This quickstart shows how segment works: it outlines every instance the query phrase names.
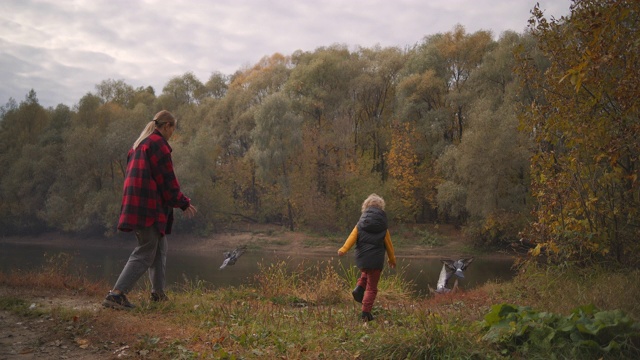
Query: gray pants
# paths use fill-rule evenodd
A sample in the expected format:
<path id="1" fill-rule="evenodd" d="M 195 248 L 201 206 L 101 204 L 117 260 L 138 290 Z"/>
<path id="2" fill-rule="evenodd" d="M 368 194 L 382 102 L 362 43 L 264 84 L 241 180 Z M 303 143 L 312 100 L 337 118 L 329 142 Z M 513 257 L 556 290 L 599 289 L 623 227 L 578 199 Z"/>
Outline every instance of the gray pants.
<path id="1" fill-rule="evenodd" d="M 139 278 L 148 270 L 153 292 L 160 293 L 164 293 L 165 283 L 166 259 L 168 246 L 166 236 L 160 234 L 155 226 L 135 230 L 138 245 L 131 254 L 114 287 L 114 290 L 118 290 L 125 294 L 131 290 Z"/>

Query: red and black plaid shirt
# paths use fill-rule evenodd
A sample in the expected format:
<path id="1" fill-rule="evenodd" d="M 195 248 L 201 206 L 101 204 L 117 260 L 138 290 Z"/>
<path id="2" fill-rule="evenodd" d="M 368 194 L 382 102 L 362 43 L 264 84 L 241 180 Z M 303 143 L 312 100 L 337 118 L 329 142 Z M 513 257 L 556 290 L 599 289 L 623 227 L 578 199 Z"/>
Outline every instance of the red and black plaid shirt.
<path id="1" fill-rule="evenodd" d="M 129 151 L 127 158 L 127 168 L 125 176 L 121 213 L 119 218 L 118 229 L 122 231 L 131 231 L 137 228 L 149 227 L 154 224 L 162 234 L 170 234 L 173 221 L 173 208 L 187 209 L 191 201 L 180 190 L 180 186 L 174 172 L 171 155 L 172 149 L 159 131 L 155 130 L 152 134 L 142 141 L 137 148 Z"/>

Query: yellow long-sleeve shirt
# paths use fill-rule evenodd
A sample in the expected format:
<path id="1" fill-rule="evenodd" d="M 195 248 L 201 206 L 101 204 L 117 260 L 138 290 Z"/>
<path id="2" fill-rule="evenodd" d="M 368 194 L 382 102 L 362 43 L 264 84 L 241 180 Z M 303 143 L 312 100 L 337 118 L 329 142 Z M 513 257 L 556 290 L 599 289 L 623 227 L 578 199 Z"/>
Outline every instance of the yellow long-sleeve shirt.
<path id="1" fill-rule="evenodd" d="M 384 240 L 385 247 L 388 258 L 388 262 L 390 266 L 395 267 L 396 263 L 396 260 L 393 245 L 391 241 L 390 233 L 387 229 Z M 346 253 L 356 242 L 358 237 L 358 233 L 357 226 L 355 226 L 351 233 L 345 242 L 345 244 L 339 249 L 339 253 Z"/>

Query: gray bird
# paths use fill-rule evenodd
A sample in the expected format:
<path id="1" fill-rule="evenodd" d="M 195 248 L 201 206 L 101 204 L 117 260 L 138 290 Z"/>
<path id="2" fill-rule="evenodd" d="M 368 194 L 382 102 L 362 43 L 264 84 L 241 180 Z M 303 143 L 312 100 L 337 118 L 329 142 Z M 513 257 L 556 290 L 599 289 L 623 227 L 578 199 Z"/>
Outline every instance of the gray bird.
<path id="1" fill-rule="evenodd" d="M 225 258 L 225 259 L 219 269 L 223 269 L 228 266 L 234 265 L 239 257 L 246 251 L 246 245 L 242 245 L 231 251 L 227 251 L 223 253 Z"/>
<path id="2" fill-rule="evenodd" d="M 443 262 L 443 267 L 441 271 L 435 292 L 440 294 L 449 292 L 453 290 L 457 289 L 458 278 L 465 278 L 463 273 L 466 269 L 472 262 L 474 258 L 472 257 L 470 258 L 460 259 L 455 261 L 450 259 L 441 259 L 442 264 Z M 447 288 L 449 281 L 453 275 L 456 275 L 455 283 L 452 289 Z"/>

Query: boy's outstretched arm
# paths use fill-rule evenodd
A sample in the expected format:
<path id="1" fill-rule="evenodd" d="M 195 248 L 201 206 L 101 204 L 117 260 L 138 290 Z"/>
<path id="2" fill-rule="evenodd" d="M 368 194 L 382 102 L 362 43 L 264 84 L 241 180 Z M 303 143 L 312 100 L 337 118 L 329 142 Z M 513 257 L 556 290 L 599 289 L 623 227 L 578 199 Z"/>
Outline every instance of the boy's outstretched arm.
<path id="1" fill-rule="evenodd" d="M 356 225 L 347 239 L 345 243 L 338 251 L 338 255 L 341 256 L 345 254 L 355 243 L 357 239 L 358 233 L 357 229 L 357 225 Z"/>

